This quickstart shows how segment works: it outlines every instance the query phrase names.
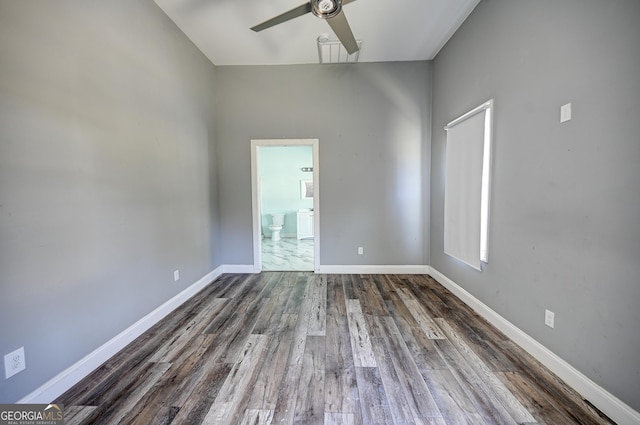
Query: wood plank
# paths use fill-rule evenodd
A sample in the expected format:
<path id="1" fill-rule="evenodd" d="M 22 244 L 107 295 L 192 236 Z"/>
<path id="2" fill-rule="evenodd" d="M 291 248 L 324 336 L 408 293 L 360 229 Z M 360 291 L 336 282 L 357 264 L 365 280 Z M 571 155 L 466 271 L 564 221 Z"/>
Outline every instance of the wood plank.
<path id="1" fill-rule="evenodd" d="M 309 278 L 305 274 L 301 273 L 295 273 L 291 275 L 294 279 L 293 289 L 291 295 L 287 301 L 287 303 L 283 312 L 285 314 L 298 314 L 307 289 L 307 285 Z"/>
<path id="2" fill-rule="evenodd" d="M 405 303 L 399 299 L 393 299 L 386 302 L 389 310 L 406 344 L 409 349 L 416 364 L 423 375 L 429 370 L 440 369 L 447 369 L 446 363 L 432 342 L 422 330 L 418 323 L 408 309 Z"/>
<path id="3" fill-rule="evenodd" d="M 432 393 L 437 395 L 435 402 L 438 406 L 443 418 L 443 422 L 450 424 L 484 424 L 486 423 L 476 409 L 467 396 L 463 388 L 453 375 L 449 370 L 430 370 L 425 376 L 425 380 Z"/>
<path id="4" fill-rule="evenodd" d="M 446 317 L 450 319 L 452 315 L 456 314 L 455 305 L 448 299 L 439 296 L 437 295 L 445 293 L 446 289 L 440 285 L 428 276 L 417 279 L 413 276 L 403 276 L 393 281 L 400 287 L 405 288 L 412 293 L 415 298 L 421 302 L 423 306 L 427 309 L 431 317 Z"/>
<path id="5" fill-rule="evenodd" d="M 268 337 L 263 335 L 250 335 L 242 353 L 242 357 L 239 362 L 235 364 L 220 391 L 209 411 L 203 421 L 203 424 L 219 425 L 230 424 L 234 423 L 238 417 L 244 410 L 249 398 L 250 392 L 257 378 L 257 372 L 264 358 L 268 341 Z"/>
<path id="6" fill-rule="evenodd" d="M 324 384 L 325 369 L 325 337 L 321 336 L 308 336 L 306 343 L 297 396 L 293 421 L 294 424 L 317 425 L 323 425 L 324 421 Z"/>
<path id="7" fill-rule="evenodd" d="M 248 304 L 255 300 L 255 296 L 259 294 L 259 291 L 256 291 L 256 282 L 264 282 L 260 275 L 254 274 L 239 274 L 235 285 L 232 286 L 225 297 L 232 299 L 237 306 Z"/>
<path id="8" fill-rule="evenodd" d="M 275 290 L 279 291 L 283 288 L 287 286 L 288 279 L 285 277 L 290 274 L 280 271 L 266 271 L 260 274 L 260 280 L 264 280 L 264 285 L 259 297 L 266 298 L 272 298 L 274 295 L 273 291 Z"/>
<path id="9" fill-rule="evenodd" d="M 238 396 L 251 387 L 257 378 L 256 371 L 263 362 L 268 342 L 268 338 L 263 335 L 251 335 L 248 339 L 242 352 L 242 356 L 237 363 L 235 363 L 218 396 L 215 402 L 220 403 L 230 402 L 238 398 Z"/>
<path id="10" fill-rule="evenodd" d="M 257 334 L 274 334 L 278 328 L 288 299 L 292 293 L 293 282 L 286 277 L 291 275 L 279 272 L 273 274 L 273 280 L 277 285 L 269 291 L 269 296 L 263 308 L 256 319 L 252 333 Z"/>
<path id="11" fill-rule="evenodd" d="M 273 418 L 273 411 L 264 409 L 247 409 L 245 412 L 240 425 L 271 425 Z"/>
<path id="12" fill-rule="evenodd" d="M 360 400 L 360 405 L 363 423 L 369 425 L 394 425 L 394 421 L 390 409 L 387 396 L 384 389 L 378 369 L 373 367 L 356 367 L 356 376 Z"/>
<path id="13" fill-rule="evenodd" d="M 395 423 L 412 423 L 414 414 L 407 400 L 404 389 L 392 362 L 379 362 L 377 369 L 381 380 L 390 413 Z M 382 337 L 378 337 L 379 332 L 377 326 L 373 339 L 373 348 L 377 357 L 390 360 L 392 355 L 389 351 L 387 346 L 384 342 Z"/>
<path id="14" fill-rule="evenodd" d="M 298 321 L 294 335 L 294 345 L 296 348 L 293 352 L 294 356 L 290 357 L 290 361 L 293 361 L 298 364 L 302 363 L 304 351 L 304 347 L 306 343 L 306 338 L 308 335 L 309 326 L 312 316 L 312 309 L 315 291 L 315 287 L 312 283 L 314 277 L 305 275 L 305 290 L 297 310 Z"/>
<path id="15" fill-rule="evenodd" d="M 64 421 L 65 425 L 79 425 L 92 416 L 92 414 L 97 407 L 95 406 L 70 406 L 64 408 Z"/>
<path id="16" fill-rule="evenodd" d="M 225 305 L 223 310 L 213 319 L 205 331 L 205 333 L 215 334 L 223 332 L 228 326 L 228 322 L 235 316 L 236 318 L 257 302 L 265 302 L 258 296 L 265 286 L 265 282 L 260 282 L 259 275 L 246 275 L 245 278 L 237 282 L 235 286 L 226 297 L 230 300 Z"/>
<path id="17" fill-rule="evenodd" d="M 327 275 L 327 316 L 336 315 L 346 318 L 346 304 L 342 278 L 338 275 Z"/>
<path id="18" fill-rule="evenodd" d="M 409 282 L 407 276 L 401 275 L 393 275 L 388 277 L 393 283 L 395 298 L 398 298 L 402 300 L 410 300 L 415 299 L 414 289 L 415 290 Z"/>
<path id="19" fill-rule="evenodd" d="M 356 425 L 355 418 L 354 414 L 352 413 L 325 412 L 325 416 L 324 425 Z"/>
<path id="20" fill-rule="evenodd" d="M 304 293 L 296 303 L 297 308 L 295 309 L 297 320 L 291 343 L 285 374 L 278 391 L 278 396 L 274 413 L 274 423 L 282 425 L 291 425 L 293 422 L 298 391 L 298 386 L 301 376 L 302 368 L 307 337 L 308 324 L 310 319 L 310 314 L 305 314 L 304 309 L 308 302 L 311 289 L 307 283 L 310 277 L 302 274 L 297 281 L 296 285 L 303 285 Z"/>
<path id="21" fill-rule="evenodd" d="M 452 425 L 450 424 L 458 425 L 454 422 L 446 422 L 445 419 L 441 418 L 415 418 L 414 421 L 415 421 L 415 425 Z M 482 422 L 477 422 L 479 423 L 475 423 L 475 425 L 482 425 Z"/>
<path id="22" fill-rule="evenodd" d="M 116 411 L 125 398 L 124 394 L 128 398 L 138 382 L 144 381 L 154 368 L 155 364 L 142 361 L 136 356 L 135 360 L 129 359 L 118 367 L 111 367 L 107 365 L 103 365 L 96 383 L 92 385 L 93 374 L 68 391 L 54 402 L 58 404 L 64 404 L 67 408 L 73 405 L 90 406 L 97 407 L 85 418 L 84 423 L 90 423 L 98 417 L 111 417 Z M 132 366 L 132 362 L 136 362 L 136 367 Z M 85 395 L 80 391 L 85 389 Z"/>
<path id="23" fill-rule="evenodd" d="M 373 353 L 369 334 L 359 301 L 351 299 L 346 299 L 346 305 L 351 344 L 355 367 L 376 367 L 377 365 L 375 357 Z"/>
<path id="24" fill-rule="evenodd" d="M 543 421 L 549 423 L 571 423 L 572 419 L 564 409 L 562 405 L 531 384 L 518 373 L 510 372 L 500 372 L 496 374 L 508 388 L 515 392 L 527 396 L 521 398 L 521 403 L 530 411 L 537 421 Z M 576 411 L 571 413 L 574 414 L 580 414 Z"/>
<path id="25" fill-rule="evenodd" d="M 325 412 L 353 413 L 360 412 L 357 404 L 358 396 L 354 365 L 343 289 L 342 284 L 334 275 L 329 277 L 327 281 L 327 316 L 326 339 L 325 374 Z"/>
<path id="26" fill-rule="evenodd" d="M 512 341 L 505 341 L 502 345 L 509 356 L 518 367 L 518 374 L 523 380 L 520 385 L 525 382 L 545 395 L 554 402 L 550 408 L 543 404 L 539 407 L 546 409 L 559 409 L 575 420 L 582 424 L 613 424 L 612 420 L 585 401 L 581 395 L 571 388 L 552 372 L 543 366 L 529 354 L 522 351 L 520 347 Z M 523 397 L 528 397 L 529 391 L 518 393 Z"/>
<path id="27" fill-rule="evenodd" d="M 375 279 L 373 275 L 354 275 L 352 279 L 353 281 L 353 293 L 356 299 L 360 300 L 362 311 L 364 315 L 388 315 L 385 302 L 375 283 Z"/>
<path id="28" fill-rule="evenodd" d="M 298 363 L 288 363 L 286 371 L 280 386 L 278 389 L 278 397 L 274 411 L 273 424 L 292 425 L 295 411 L 295 404 L 297 399 L 298 385 L 302 368 L 302 365 Z"/>
<path id="29" fill-rule="evenodd" d="M 345 297 L 348 300 L 353 299 L 357 299 L 357 296 L 354 290 L 354 284 L 353 280 L 356 275 L 339 275 L 340 280 L 342 283 L 343 288 Z"/>
<path id="30" fill-rule="evenodd" d="M 148 374 L 135 384 L 135 388 L 130 392 L 126 398 L 121 398 L 115 401 L 116 408 L 111 409 L 109 414 L 105 412 L 99 414 L 101 422 L 109 425 L 114 424 L 118 424 L 122 422 L 124 418 L 131 418 L 131 411 L 137 406 L 139 402 L 171 366 L 169 363 L 160 363 L 158 364 L 151 364 Z"/>
<path id="31" fill-rule="evenodd" d="M 494 395 L 488 386 L 483 383 L 481 378 L 467 361 L 463 355 L 457 350 L 450 340 L 434 340 L 435 345 L 445 360 L 449 365 L 449 370 L 458 383 L 463 388 L 464 392 L 486 424 L 509 424 L 514 425 L 517 423 Z"/>
<path id="32" fill-rule="evenodd" d="M 214 297 L 221 298 L 232 298 L 237 297 L 238 291 L 244 287 L 244 281 L 251 275 L 245 274 L 233 273 L 235 274 L 224 274 L 217 279 L 216 283 L 221 285 L 220 291 Z"/>
<path id="33" fill-rule="evenodd" d="M 420 329 L 424 332 L 428 339 L 447 339 L 444 334 L 418 301 L 414 299 L 402 299 L 410 312 L 417 322 Z"/>
<path id="34" fill-rule="evenodd" d="M 313 336 L 326 336 L 326 313 L 327 291 L 327 283 L 326 276 L 319 276 L 311 280 L 310 285 L 312 285 L 310 308 L 310 318 L 309 322 L 308 335 Z"/>
<path id="35" fill-rule="evenodd" d="M 229 374 L 232 368 L 232 364 L 223 363 L 219 363 L 211 361 L 206 363 L 203 368 L 198 368 L 195 373 L 199 378 L 196 385 L 191 392 L 186 392 L 182 393 L 182 397 L 183 401 L 180 405 L 180 409 L 177 414 L 172 423 L 177 424 L 201 424 L 213 404 Z"/>
<path id="36" fill-rule="evenodd" d="M 414 298 L 412 291 L 407 288 L 403 286 L 398 286 L 396 289 L 396 293 L 399 298 L 403 300 L 413 300 Z"/>
<path id="37" fill-rule="evenodd" d="M 275 410 L 280 384 L 285 374 L 291 348 L 291 342 L 297 322 L 297 315 L 290 314 L 286 314 L 281 317 L 281 322 L 276 333 L 270 338 L 268 345 L 268 351 L 266 357 L 254 386 L 248 406 L 257 410 Z"/>
<path id="38" fill-rule="evenodd" d="M 238 312 L 233 314 L 228 324 L 229 327 L 223 331 L 221 336 L 226 340 L 225 349 L 220 357 L 218 361 L 232 363 L 239 362 L 243 355 L 244 348 L 253 332 L 253 329 L 260 312 L 266 303 L 266 299 L 258 299 L 247 310 Z"/>
<path id="39" fill-rule="evenodd" d="M 376 318 L 382 333 L 379 337 L 381 341 L 378 345 L 384 345 L 388 353 L 388 358 L 391 359 L 391 365 L 394 369 L 397 376 L 397 383 L 411 411 L 411 417 L 429 418 L 442 417 L 433 397 L 401 335 L 392 318 L 388 317 L 380 317 Z"/>
<path id="40" fill-rule="evenodd" d="M 480 358 L 466 343 L 449 325 L 444 319 L 436 318 L 437 323 L 447 337 L 458 350 L 463 355 L 476 371 L 482 377 L 482 381 L 486 386 L 506 409 L 514 420 L 519 423 L 531 422 L 535 422 L 535 419 L 518 400 L 504 385 L 486 365 Z"/>
<path id="41" fill-rule="evenodd" d="M 130 424 L 143 425 L 154 423 L 169 423 L 179 410 L 178 406 L 182 404 L 181 396 L 186 393 L 190 393 L 197 384 L 197 375 L 192 372 L 201 362 L 202 357 L 208 350 L 213 339 L 213 335 L 200 335 L 193 339 L 193 343 L 182 351 L 170 368 L 157 382 L 140 401 L 134 410 L 130 412 L 128 420 Z"/>
<path id="42" fill-rule="evenodd" d="M 238 313 L 236 308 L 238 303 L 232 299 L 226 299 L 229 301 L 225 303 L 221 311 L 213 318 L 204 331 L 204 333 L 211 334 L 218 334 L 222 333 L 226 330 L 231 326 L 230 324 L 234 318 L 234 313 L 236 319 Z"/>
<path id="43" fill-rule="evenodd" d="M 161 347 L 156 349 L 154 353 L 149 359 L 150 362 L 171 362 L 176 357 L 180 355 L 190 345 L 194 339 L 198 338 L 203 331 L 205 327 L 209 324 L 210 318 L 218 315 L 228 300 L 220 298 L 216 298 L 200 308 L 198 314 L 187 322 L 178 331 L 174 333 L 172 338 L 168 339 Z"/>
<path id="44" fill-rule="evenodd" d="M 511 370 L 512 365 L 504 356 L 499 346 L 500 342 L 506 339 L 505 335 L 490 324 L 483 318 L 431 278 L 416 279 L 414 275 L 408 278 L 414 293 L 418 298 L 426 293 L 428 294 L 427 300 L 438 300 L 430 301 L 421 300 L 422 305 L 428 312 L 431 317 L 441 317 L 446 316 L 448 322 L 453 328 L 458 330 L 465 335 L 468 344 L 472 344 L 483 361 L 494 371 L 504 371 Z M 446 309 L 433 307 L 439 305 L 446 306 Z M 440 311 L 439 315 L 434 311 Z"/>
<path id="45" fill-rule="evenodd" d="M 395 289 L 391 281 L 392 275 L 376 275 L 375 279 L 373 279 L 373 282 L 376 286 L 383 300 L 386 301 L 393 299 L 397 299 L 398 298 L 395 293 Z"/>

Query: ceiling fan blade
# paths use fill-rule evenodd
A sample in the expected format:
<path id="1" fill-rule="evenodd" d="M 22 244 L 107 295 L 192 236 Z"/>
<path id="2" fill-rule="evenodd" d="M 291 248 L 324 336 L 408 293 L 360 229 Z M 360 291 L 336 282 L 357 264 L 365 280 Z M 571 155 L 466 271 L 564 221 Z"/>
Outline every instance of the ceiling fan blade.
<path id="1" fill-rule="evenodd" d="M 352 2 L 356 0 L 342 0 L 342 6 L 343 6 Z"/>
<path id="2" fill-rule="evenodd" d="M 350 55 L 360 50 L 343 11 L 340 11 L 340 13 L 333 17 L 327 19 L 327 21 L 342 44 Z"/>
<path id="3" fill-rule="evenodd" d="M 250 29 L 254 31 L 258 32 L 271 27 L 303 15 L 307 13 L 311 12 L 311 4 L 308 2 L 306 3 L 279 15 L 255 26 Z"/>

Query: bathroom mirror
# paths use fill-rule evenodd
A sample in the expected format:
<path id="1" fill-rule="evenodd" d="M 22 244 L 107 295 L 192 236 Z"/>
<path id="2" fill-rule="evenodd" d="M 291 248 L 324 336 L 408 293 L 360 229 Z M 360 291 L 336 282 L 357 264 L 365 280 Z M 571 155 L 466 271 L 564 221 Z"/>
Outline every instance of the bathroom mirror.
<path id="1" fill-rule="evenodd" d="M 301 199 L 313 199 L 313 181 L 311 180 L 301 180 L 300 182 L 301 194 Z"/>

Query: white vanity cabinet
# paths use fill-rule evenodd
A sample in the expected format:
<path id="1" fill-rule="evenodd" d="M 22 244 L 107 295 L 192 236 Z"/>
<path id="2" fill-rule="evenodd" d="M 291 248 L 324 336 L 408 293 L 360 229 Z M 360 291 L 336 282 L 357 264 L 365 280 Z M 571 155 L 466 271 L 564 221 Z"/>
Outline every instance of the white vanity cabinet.
<path id="1" fill-rule="evenodd" d="M 298 210 L 297 215 L 297 239 L 314 238 L 314 212 L 311 210 Z"/>

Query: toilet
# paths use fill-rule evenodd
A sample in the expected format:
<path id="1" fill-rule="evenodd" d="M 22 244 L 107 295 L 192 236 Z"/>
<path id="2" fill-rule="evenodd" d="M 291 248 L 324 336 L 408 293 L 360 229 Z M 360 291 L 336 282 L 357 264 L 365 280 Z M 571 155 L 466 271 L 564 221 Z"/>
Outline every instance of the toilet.
<path id="1" fill-rule="evenodd" d="M 284 214 L 272 214 L 272 224 L 268 226 L 268 227 L 271 232 L 271 237 L 272 241 L 278 241 L 281 239 L 280 234 L 280 230 L 281 232 L 284 222 Z"/>

